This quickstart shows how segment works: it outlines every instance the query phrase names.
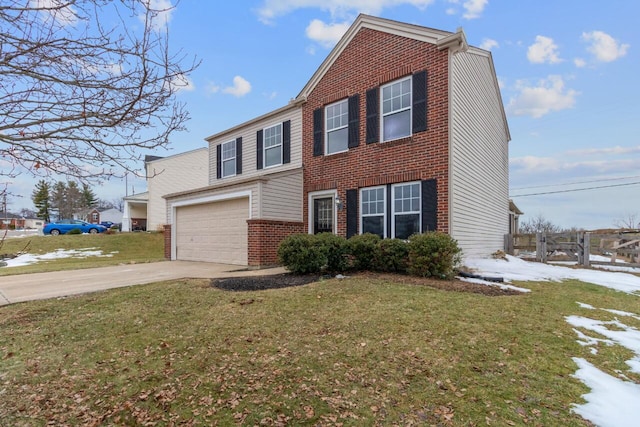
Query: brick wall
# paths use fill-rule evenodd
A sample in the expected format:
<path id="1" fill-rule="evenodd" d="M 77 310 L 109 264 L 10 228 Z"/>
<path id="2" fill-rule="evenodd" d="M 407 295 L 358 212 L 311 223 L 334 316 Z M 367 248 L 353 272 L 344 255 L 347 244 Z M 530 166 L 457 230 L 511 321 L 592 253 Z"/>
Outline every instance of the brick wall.
<path id="1" fill-rule="evenodd" d="M 449 130 L 448 109 L 448 50 L 440 51 L 431 44 L 369 29 L 363 27 L 332 65 L 312 92 L 303 108 L 304 216 L 306 230 L 308 219 L 308 192 L 337 188 L 339 199 L 346 200 L 346 190 L 375 185 L 389 184 L 414 180 L 437 179 L 438 203 L 438 231 L 448 232 L 448 188 Z M 399 140 L 383 143 L 366 144 L 366 91 L 397 79 L 427 69 L 427 130 Z M 360 94 L 360 145 L 347 152 L 333 155 L 313 157 L 313 110 L 355 94 Z M 346 211 L 342 210 L 338 212 L 338 234 L 346 236 Z"/>
<path id="2" fill-rule="evenodd" d="M 303 222 L 292 222 L 256 219 L 247 220 L 248 228 L 248 265 L 256 267 L 265 266 L 269 266 L 278 264 L 277 255 L 277 249 L 281 241 L 289 235 L 297 233 L 303 233 L 305 230 Z"/>
<path id="3" fill-rule="evenodd" d="M 170 260 L 171 260 L 171 225 L 166 223 L 163 227 L 164 241 L 164 255 L 165 259 Z"/>

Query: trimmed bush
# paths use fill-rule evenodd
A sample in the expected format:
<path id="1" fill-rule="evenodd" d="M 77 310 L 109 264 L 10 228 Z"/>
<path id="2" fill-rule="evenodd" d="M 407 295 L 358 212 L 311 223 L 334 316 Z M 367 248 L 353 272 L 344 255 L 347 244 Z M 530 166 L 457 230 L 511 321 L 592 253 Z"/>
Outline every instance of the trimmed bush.
<path id="1" fill-rule="evenodd" d="M 294 274 L 307 274 L 320 272 L 323 267 L 327 265 L 327 257 L 325 249 L 319 244 L 315 236 L 307 234 L 295 234 L 287 237 L 280 243 L 277 253 L 279 262 Z"/>
<path id="2" fill-rule="evenodd" d="M 75 228 L 68 231 L 67 234 L 72 235 L 83 234 L 81 230 L 79 228 Z"/>
<path id="3" fill-rule="evenodd" d="M 409 238 L 408 247 L 408 272 L 413 275 L 424 277 L 431 277 L 441 279 L 451 279 L 455 275 L 454 271 L 461 259 L 461 250 L 458 246 L 456 241 L 447 234 L 439 232 L 430 232 L 423 234 L 414 234 Z"/>
<path id="4" fill-rule="evenodd" d="M 406 241 L 393 238 L 395 239 L 382 239 L 378 242 L 374 262 L 374 267 L 377 271 L 393 273 L 406 273 L 408 264 L 408 246 Z"/>
<path id="5" fill-rule="evenodd" d="M 375 260 L 378 242 L 381 240 L 380 236 L 370 233 L 366 233 L 364 234 L 352 236 L 348 241 L 349 254 L 353 257 L 353 263 L 352 267 L 356 270 L 373 270 L 375 266 Z"/>
<path id="6" fill-rule="evenodd" d="M 348 269 L 349 265 L 347 244 L 347 240 L 343 237 L 328 232 L 315 235 L 316 242 L 324 253 L 327 259 L 326 270 L 330 272 L 343 272 Z"/>

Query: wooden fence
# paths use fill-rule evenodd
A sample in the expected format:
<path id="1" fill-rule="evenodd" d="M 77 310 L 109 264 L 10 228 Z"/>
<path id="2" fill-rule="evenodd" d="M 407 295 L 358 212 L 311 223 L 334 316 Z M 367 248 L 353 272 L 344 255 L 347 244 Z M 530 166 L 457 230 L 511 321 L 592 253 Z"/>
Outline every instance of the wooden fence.
<path id="1" fill-rule="evenodd" d="M 545 262 L 557 260 L 568 261 L 575 261 L 579 265 L 587 267 L 593 264 L 606 265 L 621 265 L 640 268 L 640 231 L 595 232 L 579 231 L 578 232 L 523 234 L 511 234 L 505 235 L 505 252 L 512 255 L 521 254 L 528 252 L 539 262 Z M 592 255 L 600 255 L 600 259 L 593 259 Z"/>

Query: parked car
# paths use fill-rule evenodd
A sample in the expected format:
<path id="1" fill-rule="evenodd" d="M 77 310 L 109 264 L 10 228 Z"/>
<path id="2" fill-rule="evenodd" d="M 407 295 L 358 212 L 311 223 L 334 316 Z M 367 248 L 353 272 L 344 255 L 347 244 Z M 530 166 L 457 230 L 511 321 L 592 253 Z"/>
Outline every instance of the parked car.
<path id="1" fill-rule="evenodd" d="M 79 229 L 83 233 L 87 233 L 94 234 L 106 232 L 107 227 L 99 224 L 91 224 L 81 220 L 72 220 L 61 220 L 54 222 L 45 224 L 43 231 L 44 234 L 56 235 L 65 234 L 74 229 Z"/>
<path id="2" fill-rule="evenodd" d="M 100 222 L 100 224 L 107 228 L 111 228 L 115 223 L 111 221 L 104 221 Z"/>

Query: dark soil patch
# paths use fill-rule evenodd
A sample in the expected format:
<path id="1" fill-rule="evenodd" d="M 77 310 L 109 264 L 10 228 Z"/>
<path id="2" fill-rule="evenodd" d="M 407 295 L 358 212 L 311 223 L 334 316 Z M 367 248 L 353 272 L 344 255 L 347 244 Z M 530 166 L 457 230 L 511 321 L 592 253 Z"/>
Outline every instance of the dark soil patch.
<path id="1" fill-rule="evenodd" d="M 351 276 L 379 280 L 386 280 L 398 283 L 426 286 L 449 291 L 475 293 L 491 296 L 523 295 L 522 293 L 514 290 L 504 289 L 498 287 L 465 282 L 458 280 L 438 280 L 404 275 L 363 272 Z M 286 273 L 282 274 L 263 276 L 252 276 L 215 279 L 211 280 L 211 286 L 224 290 L 235 291 L 251 291 L 273 289 L 305 285 L 320 280 L 323 276 L 313 275 L 297 275 Z M 324 276 L 326 279 L 331 276 Z"/>

